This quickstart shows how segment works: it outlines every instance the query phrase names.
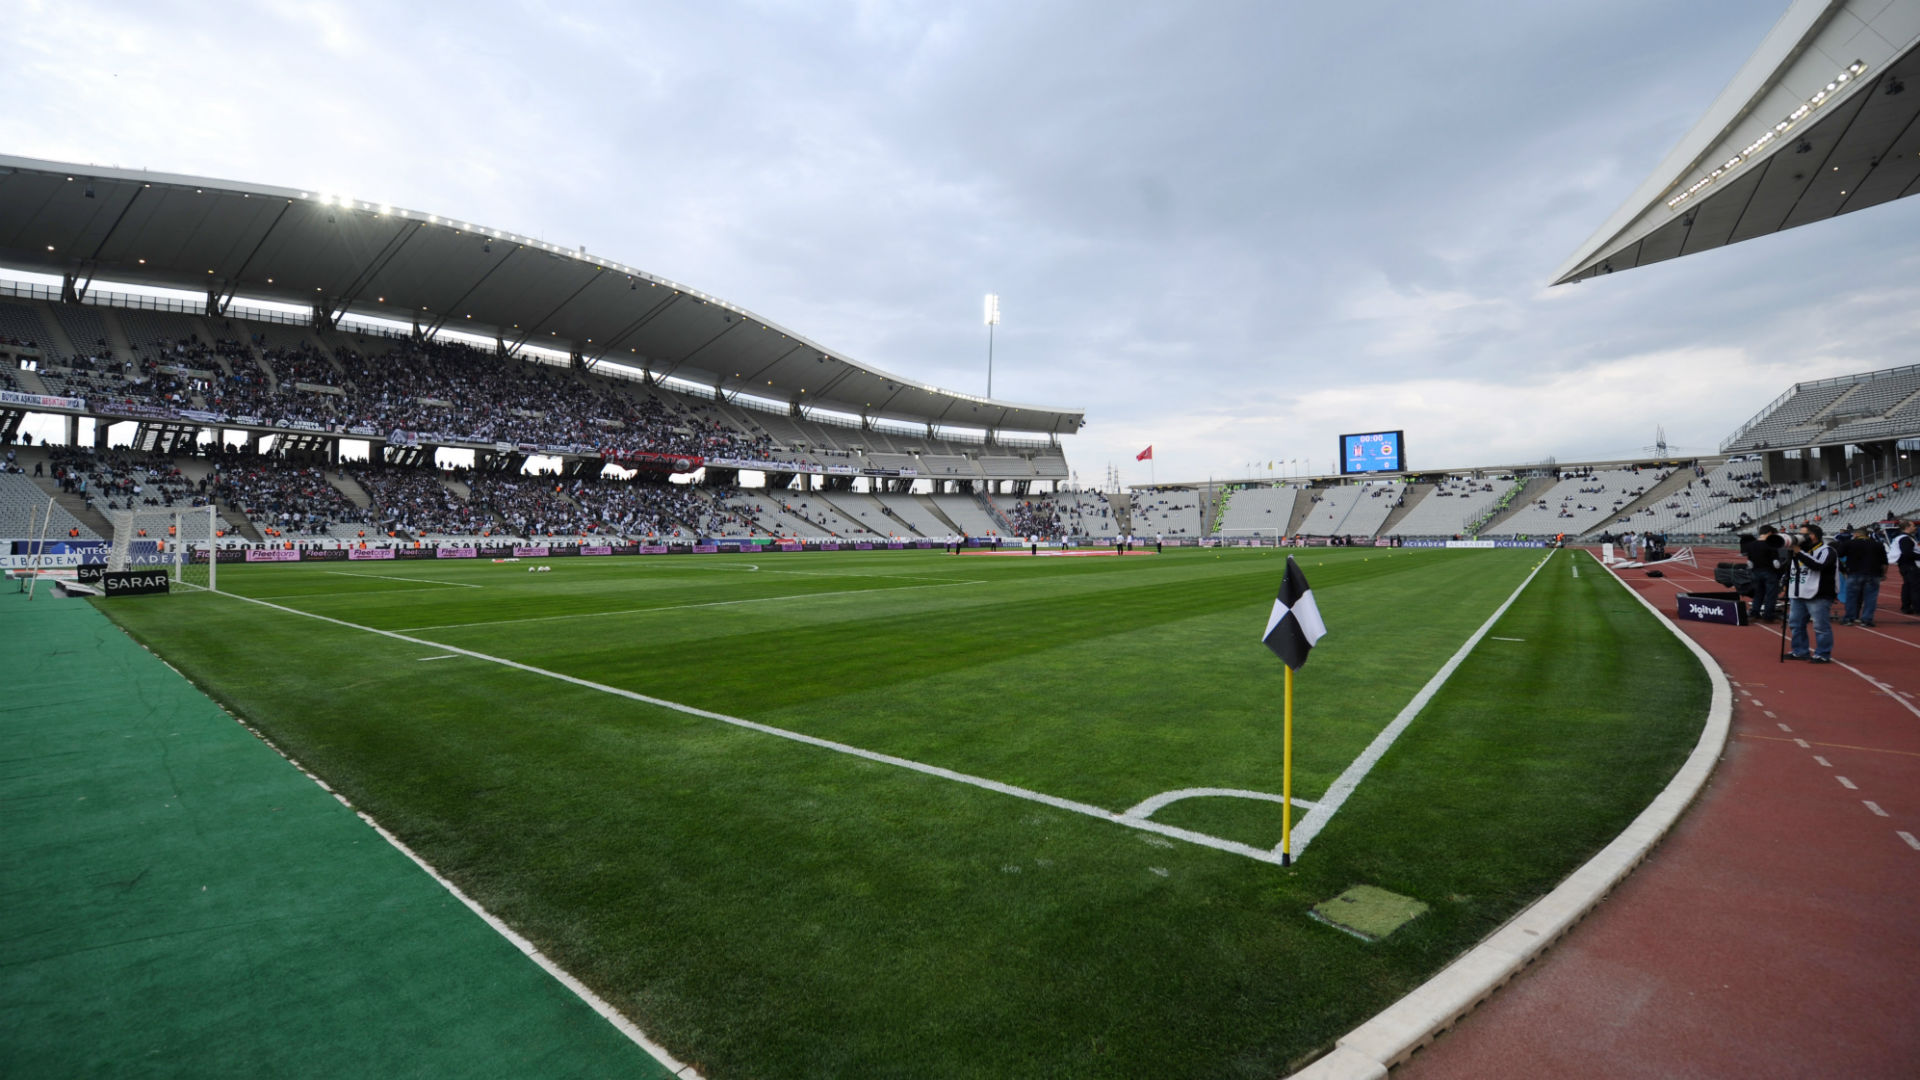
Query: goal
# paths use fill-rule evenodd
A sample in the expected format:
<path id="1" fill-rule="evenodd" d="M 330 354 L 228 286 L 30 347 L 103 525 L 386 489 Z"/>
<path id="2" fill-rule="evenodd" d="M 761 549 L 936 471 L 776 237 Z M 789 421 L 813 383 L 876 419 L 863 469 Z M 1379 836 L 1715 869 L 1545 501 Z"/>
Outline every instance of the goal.
<path id="1" fill-rule="evenodd" d="M 215 591 L 217 584 L 217 558 L 215 541 L 219 531 L 219 520 L 214 505 L 191 507 L 173 507 L 112 511 L 107 514 L 114 528 L 107 566 L 108 571 L 165 567 L 174 584 Z"/>

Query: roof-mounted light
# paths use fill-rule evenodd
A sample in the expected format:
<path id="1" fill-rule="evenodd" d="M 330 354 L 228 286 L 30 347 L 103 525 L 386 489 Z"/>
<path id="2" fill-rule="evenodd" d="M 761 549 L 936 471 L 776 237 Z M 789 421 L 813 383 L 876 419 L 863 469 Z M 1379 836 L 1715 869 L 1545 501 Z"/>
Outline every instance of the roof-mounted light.
<path id="1" fill-rule="evenodd" d="M 1842 89 L 1860 76 L 1868 66 L 1862 61 L 1856 60 L 1815 94 L 1738 153 L 1667 202 L 1670 211 L 1676 211 L 1683 204 L 1767 148 L 1819 108 L 1833 99 Z"/>

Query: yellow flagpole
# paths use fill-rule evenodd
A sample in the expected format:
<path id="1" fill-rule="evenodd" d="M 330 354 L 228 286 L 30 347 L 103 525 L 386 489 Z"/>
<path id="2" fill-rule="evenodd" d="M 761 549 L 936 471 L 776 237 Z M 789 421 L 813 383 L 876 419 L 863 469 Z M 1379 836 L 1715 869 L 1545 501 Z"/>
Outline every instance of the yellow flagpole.
<path id="1" fill-rule="evenodd" d="M 1292 733 L 1293 719 L 1293 670 L 1290 666 L 1285 669 L 1283 747 L 1283 817 L 1282 866 L 1290 865 L 1291 852 L 1290 837 Z"/>

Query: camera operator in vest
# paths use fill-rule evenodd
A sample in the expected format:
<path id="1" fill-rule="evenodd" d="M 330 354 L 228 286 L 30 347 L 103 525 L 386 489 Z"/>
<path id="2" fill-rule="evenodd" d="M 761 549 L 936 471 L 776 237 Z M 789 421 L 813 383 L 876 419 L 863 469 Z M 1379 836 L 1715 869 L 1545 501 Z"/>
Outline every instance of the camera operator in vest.
<path id="1" fill-rule="evenodd" d="M 1824 532 L 1818 525 L 1807 522 L 1787 544 L 1788 565 L 1786 590 L 1789 600 L 1788 623 L 1791 635 L 1789 659 L 1808 660 L 1817 664 L 1831 663 L 1832 642 L 1831 607 L 1837 595 L 1835 558 L 1831 547 L 1824 542 Z M 1808 652 L 1807 625 L 1810 620 L 1813 625 L 1812 654 Z"/>

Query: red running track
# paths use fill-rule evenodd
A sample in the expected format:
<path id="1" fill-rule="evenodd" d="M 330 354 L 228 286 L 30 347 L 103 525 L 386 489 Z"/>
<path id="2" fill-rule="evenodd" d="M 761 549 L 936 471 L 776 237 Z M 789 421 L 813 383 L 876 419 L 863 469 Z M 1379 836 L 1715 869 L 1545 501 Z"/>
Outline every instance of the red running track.
<path id="1" fill-rule="evenodd" d="M 1706 790 L 1649 859 L 1557 946 L 1399 1070 L 1395 1080 L 1523 1078 L 1920 1078 L 1920 702 L 1920 619 L 1899 614 L 1897 573 L 1882 591 L 1876 629 L 1836 626 L 1833 666 L 1778 661 L 1777 626 L 1678 623 L 1720 663 L 1732 681 L 1736 699 L 1728 748 Z M 1701 551 L 1702 570 L 1664 565 L 1665 579 L 1626 569 L 1620 577 L 1671 618 L 1680 589 L 1714 590 L 1710 567 L 1733 553 Z"/>

